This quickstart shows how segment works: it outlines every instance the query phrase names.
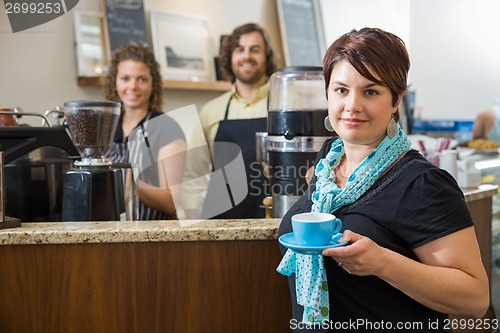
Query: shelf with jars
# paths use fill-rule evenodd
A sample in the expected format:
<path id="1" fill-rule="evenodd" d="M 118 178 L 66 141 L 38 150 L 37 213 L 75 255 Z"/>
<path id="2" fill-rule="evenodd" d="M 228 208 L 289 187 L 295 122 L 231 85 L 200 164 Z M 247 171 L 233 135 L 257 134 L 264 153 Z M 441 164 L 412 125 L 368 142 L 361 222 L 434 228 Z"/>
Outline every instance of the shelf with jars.
<path id="1" fill-rule="evenodd" d="M 212 91 L 226 91 L 231 89 L 231 83 L 227 81 L 193 81 L 171 80 L 163 80 L 163 89 L 180 90 L 189 90 Z M 77 81 L 79 86 L 104 86 L 106 78 L 103 76 L 79 76 Z"/>

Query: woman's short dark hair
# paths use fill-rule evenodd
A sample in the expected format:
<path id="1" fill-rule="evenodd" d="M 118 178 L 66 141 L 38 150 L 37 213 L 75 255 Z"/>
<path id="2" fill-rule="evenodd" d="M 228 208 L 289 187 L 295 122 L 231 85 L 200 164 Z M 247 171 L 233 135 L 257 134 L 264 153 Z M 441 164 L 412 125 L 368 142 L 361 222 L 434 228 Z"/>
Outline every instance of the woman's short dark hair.
<path id="1" fill-rule="evenodd" d="M 149 68 L 152 78 L 152 93 L 149 100 L 149 109 L 156 112 L 161 112 L 162 106 L 162 80 L 160 72 L 160 67 L 156 60 L 154 55 L 148 47 L 140 44 L 126 44 L 117 49 L 113 54 L 108 74 L 107 73 L 105 92 L 106 99 L 120 102 L 120 99 L 116 90 L 116 80 L 118 69 L 118 65 L 123 61 L 130 60 L 144 63 Z"/>
<path id="2" fill-rule="evenodd" d="M 262 27 L 254 23 L 247 23 L 234 29 L 231 35 L 224 38 L 221 48 L 220 55 L 220 65 L 224 78 L 232 82 L 235 82 L 235 77 L 231 67 L 232 53 L 239 45 L 239 41 L 241 36 L 252 32 L 256 32 L 260 33 L 264 41 L 266 58 L 266 76 L 270 77 L 277 69 L 274 52 L 271 46 L 269 37 Z"/>
<path id="3" fill-rule="evenodd" d="M 404 43 L 401 38 L 393 34 L 377 28 L 364 28 L 358 31 L 353 30 L 345 34 L 336 40 L 328 49 L 323 60 L 323 68 L 325 80 L 325 87 L 328 99 L 328 89 L 330 82 L 332 70 L 338 62 L 345 60 L 349 62 L 361 75 L 370 80 L 386 87 L 391 91 L 393 107 L 396 103 L 398 98 L 404 94 L 408 88 L 407 81 L 408 72 L 410 67 L 410 61 L 408 53 Z M 376 79 L 368 70 L 367 65 L 380 77 L 380 80 Z M 399 109 L 394 115 L 397 121 L 399 120 Z"/>

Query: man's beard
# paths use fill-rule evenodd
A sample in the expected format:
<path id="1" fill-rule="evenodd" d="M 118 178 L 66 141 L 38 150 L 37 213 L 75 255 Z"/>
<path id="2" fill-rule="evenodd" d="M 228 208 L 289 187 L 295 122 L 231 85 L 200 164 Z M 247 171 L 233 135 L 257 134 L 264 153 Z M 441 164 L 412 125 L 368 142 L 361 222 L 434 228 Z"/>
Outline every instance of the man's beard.
<path id="1" fill-rule="evenodd" d="M 246 74 L 242 75 L 240 71 L 237 67 L 236 71 L 234 68 L 233 71 L 234 75 L 236 79 L 237 80 L 243 83 L 248 84 L 252 84 L 258 82 L 264 75 L 265 77 L 265 68 L 258 68 L 252 73 L 250 75 Z"/>

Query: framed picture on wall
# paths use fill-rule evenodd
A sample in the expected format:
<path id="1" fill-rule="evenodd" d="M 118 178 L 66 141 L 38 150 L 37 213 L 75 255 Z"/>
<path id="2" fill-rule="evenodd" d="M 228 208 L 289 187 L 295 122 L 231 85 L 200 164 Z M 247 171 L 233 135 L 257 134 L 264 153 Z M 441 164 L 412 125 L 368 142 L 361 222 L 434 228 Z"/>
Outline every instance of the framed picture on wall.
<path id="1" fill-rule="evenodd" d="M 160 64 L 163 79 L 198 81 L 210 81 L 214 80 L 214 55 L 212 46 L 211 27 L 209 18 L 205 17 L 184 15 L 175 13 L 159 12 L 152 11 L 150 15 L 152 40 L 155 56 Z"/>
<path id="2" fill-rule="evenodd" d="M 74 25 L 76 46 L 77 68 L 78 76 L 100 76 L 106 74 L 108 70 L 110 58 L 104 35 L 104 23 L 103 14 L 96 12 L 90 12 L 76 11 L 74 14 Z"/>
<path id="3" fill-rule="evenodd" d="M 279 21 L 280 28 L 284 50 L 285 60 L 287 66 L 322 66 L 322 59 L 326 50 L 325 43 L 325 36 L 323 26 L 319 0 L 276 0 L 278 9 Z"/>
<path id="4" fill-rule="evenodd" d="M 220 37 L 219 50 L 217 54 L 214 58 L 215 68 L 215 72 L 216 80 L 219 81 L 227 81 L 223 73 L 220 59 L 220 55 L 223 48 L 224 43 L 229 37 L 229 35 L 221 35 Z"/>

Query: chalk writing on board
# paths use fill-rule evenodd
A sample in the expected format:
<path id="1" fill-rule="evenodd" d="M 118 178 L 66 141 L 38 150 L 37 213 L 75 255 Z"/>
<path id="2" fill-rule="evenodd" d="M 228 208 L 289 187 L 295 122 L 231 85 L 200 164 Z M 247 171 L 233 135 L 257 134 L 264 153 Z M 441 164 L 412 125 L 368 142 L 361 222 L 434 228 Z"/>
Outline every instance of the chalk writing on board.
<path id="1" fill-rule="evenodd" d="M 105 6 L 107 27 L 111 51 L 113 51 L 125 44 L 134 43 L 139 43 L 149 45 L 149 39 L 146 27 L 146 25 L 143 2 L 142 0 L 105 0 Z"/>

